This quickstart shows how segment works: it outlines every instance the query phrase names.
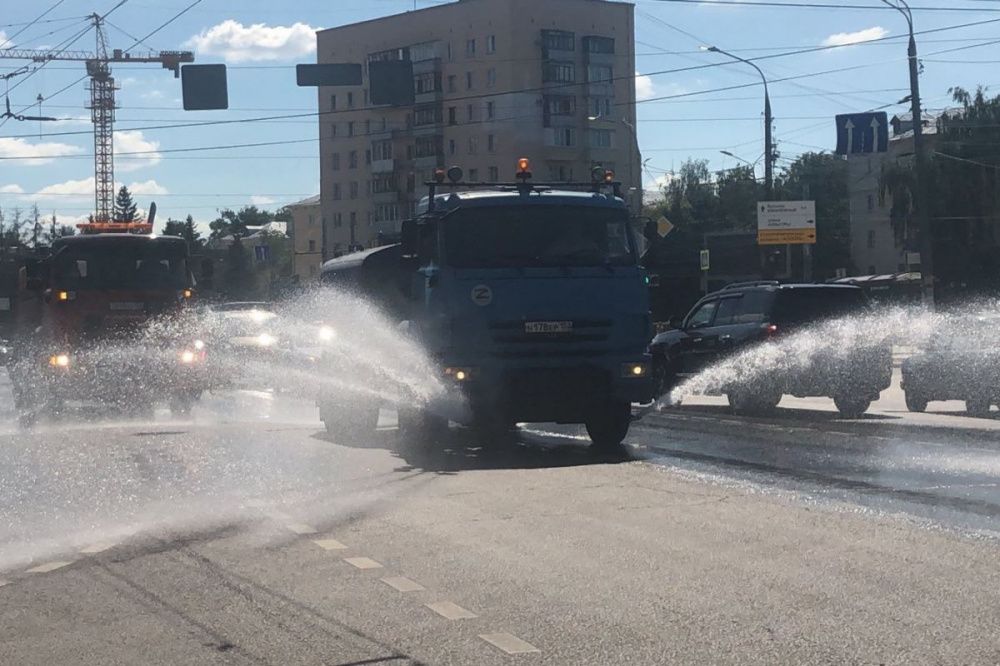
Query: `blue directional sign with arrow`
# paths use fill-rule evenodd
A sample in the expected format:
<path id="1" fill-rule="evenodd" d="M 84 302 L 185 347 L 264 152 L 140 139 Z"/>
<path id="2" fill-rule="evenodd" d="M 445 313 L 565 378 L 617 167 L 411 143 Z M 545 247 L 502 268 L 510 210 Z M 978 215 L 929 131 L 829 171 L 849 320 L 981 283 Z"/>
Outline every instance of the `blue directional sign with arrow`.
<path id="1" fill-rule="evenodd" d="M 883 112 L 873 113 L 845 114 L 836 116 L 837 140 L 836 153 L 841 155 L 862 154 L 867 154 L 879 152 L 887 152 L 889 140 L 887 114 Z"/>

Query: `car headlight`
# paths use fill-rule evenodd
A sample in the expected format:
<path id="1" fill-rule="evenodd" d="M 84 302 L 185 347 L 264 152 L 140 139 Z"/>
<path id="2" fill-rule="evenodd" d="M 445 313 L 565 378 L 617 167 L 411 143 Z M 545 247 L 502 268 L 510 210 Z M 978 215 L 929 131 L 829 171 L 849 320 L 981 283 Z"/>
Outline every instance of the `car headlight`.
<path id="1" fill-rule="evenodd" d="M 329 342 L 333 341 L 336 337 L 336 331 L 332 327 L 326 326 L 319 327 L 318 334 L 317 334 L 320 341 L 325 342 Z"/>
<path id="2" fill-rule="evenodd" d="M 269 347 L 273 346 L 277 343 L 277 339 L 273 336 L 267 333 L 261 333 L 257 338 L 257 344 L 262 347 Z"/>
<path id="3" fill-rule="evenodd" d="M 201 340 L 195 340 L 193 344 L 195 350 L 200 351 L 204 350 L 205 346 L 205 343 Z"/>
<path id="4" fill-rule="evenodd" d="M 621 372 L 622 377 L 627 378 L 642 378 L 647 377 L 650 373 L 650 365 L 647 363 L 640 362 L 638 363 L 627 363 L 622 365 Z"/>

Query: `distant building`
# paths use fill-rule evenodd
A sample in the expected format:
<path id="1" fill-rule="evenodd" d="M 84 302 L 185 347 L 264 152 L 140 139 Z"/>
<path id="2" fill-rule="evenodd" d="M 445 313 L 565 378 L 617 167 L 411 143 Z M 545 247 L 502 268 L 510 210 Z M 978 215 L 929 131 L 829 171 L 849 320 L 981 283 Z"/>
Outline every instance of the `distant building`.
<path id="1" fill-rule="evenodd" d="M 854 265 L 852 273 L 856 275 L 884 275 L 919 270 L 919 243 L 914 220 L 912 229 L 901 221 L 894 226 L 891 216 L 892 204 L 891 194 L 883 191 L 881 185 L 883 169 L 892 163 L 912 164 L 915 159 L 912 115 L 902 114 L 891 118 L 892 134 L 887 153 L 848 155 L 848 192 L 850 200 L 850 222 L 851 256 Z M 936 116 L 930 114 L 923 116 L 923 130 L 929 151 L 933 149 L 937 131 Z"/>
<path id="2" fill-rule="evenodd" d="M 370 106 L 366 68 L 362 87 L 319 87 L 322 222 L 325 227 L 324 259 L 394 234 L 425 192 L 423 185 L 438 167 L 461 166 L 468 181 L 498 182 L 514 180 L 517 158 L 529 157 L 536 182 L 588 181 L 594 164 L 613 169 L 637 205 L 641 202 L 641 167 L 635 132 L 634 7 L 630 4 L 600 0 L 465 0 L 317 32 L 319 63 L 410 59 L 414 65 L 415 104 L 410 107 Z"/>
<path id="3" fill-rule="evenodd" d="M 322 253 L 323 239 L 322 214 L 320 196 L 317 195 L 292 204 L 287 205 L 292 217 L 290 232 L 293 242 L 294 251 L 293 274 L 300 281 L 305 281 L 317 278 L 323 259 Z"/>

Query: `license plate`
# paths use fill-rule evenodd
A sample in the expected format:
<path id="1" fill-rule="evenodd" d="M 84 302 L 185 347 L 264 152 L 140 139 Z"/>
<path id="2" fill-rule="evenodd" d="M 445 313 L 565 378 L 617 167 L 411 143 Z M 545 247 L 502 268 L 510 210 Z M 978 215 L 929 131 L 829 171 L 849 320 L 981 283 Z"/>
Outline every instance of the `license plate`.
<path id="1" fill-rule="evenodd" d="M 111 302 L 109 305 L 111 311 L 129 311 L 131 312 L 144 310 L 145 304 L 141 302 Z"/>
<path id="2" fill-rule="evenodd" d="M 542 334 L 565 333 L 572 332 L 573 326 L 573 321 L 539 321 L 537 322 L 525 322 L 525 332 L 529 334 Z"/>

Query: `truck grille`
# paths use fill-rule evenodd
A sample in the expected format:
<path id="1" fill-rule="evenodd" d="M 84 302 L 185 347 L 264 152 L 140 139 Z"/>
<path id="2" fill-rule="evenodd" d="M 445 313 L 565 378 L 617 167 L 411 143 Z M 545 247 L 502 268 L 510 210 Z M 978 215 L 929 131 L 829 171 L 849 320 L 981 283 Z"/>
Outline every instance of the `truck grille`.
<path id="1" fill-rule="evenodd" d="M 583 357 L 607 354 L 610 350 L 604 345 L 609 339 L 613 322 L 605 319 L 573 319 L 573 331 L 566 333 L 525 333 L 525 320 L 501 321 L 490 322 L 488 326 L 493 344 L 493 356 L 501 358 L 518 358 L 564 356 L 571 357 L 576 356 Z M 566 317 L 560 321 L 568 321 Z"/>

